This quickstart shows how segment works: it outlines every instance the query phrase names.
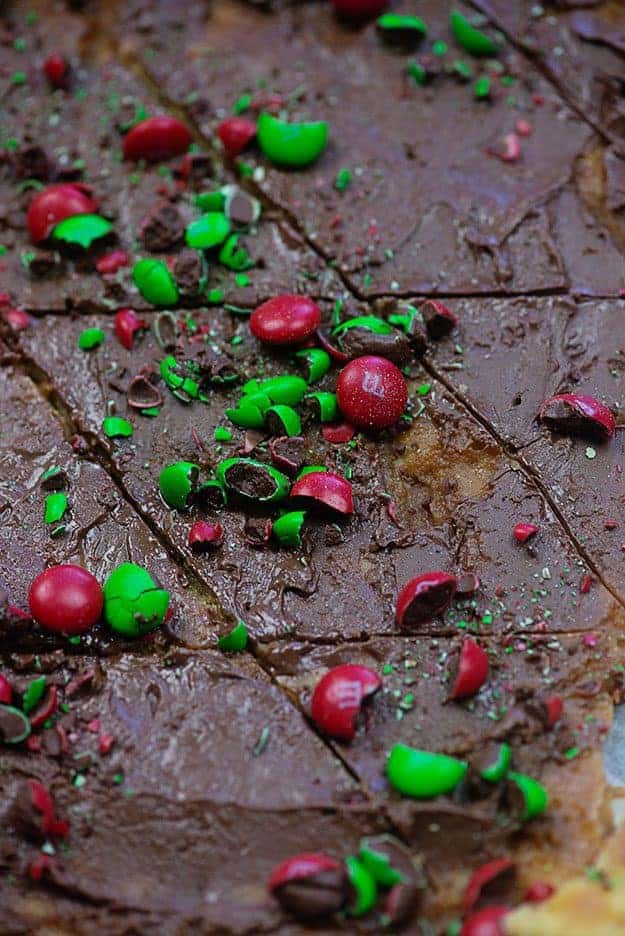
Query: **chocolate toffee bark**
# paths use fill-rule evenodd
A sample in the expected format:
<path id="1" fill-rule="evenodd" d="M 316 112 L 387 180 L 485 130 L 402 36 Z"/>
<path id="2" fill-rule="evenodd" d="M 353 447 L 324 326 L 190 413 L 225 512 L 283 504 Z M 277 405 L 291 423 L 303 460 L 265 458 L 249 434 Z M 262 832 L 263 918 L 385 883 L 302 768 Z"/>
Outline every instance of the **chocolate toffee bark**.
<path id="1" fill-rule="evenodd" d="M 84 441 L 76 437 L 73 447 L 65 440 L 62 426 L 31 380 L 7 366 L 0 371 L 0 414 L 3 430 L 0 446 L 3 480 L 0 490 L 3 542 L 0 572 L 2 595 L 0 639 L 3 647 L 37 650 L 40 645 L 72 649 L 70 644 L 33 627 L 30 617 L 11 613 L 11 605 L 23 612 L 28 610 L 28 591 L 33 580 L 47 566 L 69 563 L 84 566 L 103 583 L 108 574 L 123 562 L 133 562 L 145 568 L 170 593 L 172 612 L 165 631 L 177 641 L 194 646 L 214 646 L 219 633 L 220 613 L 207 590 L 185 577 L 169 558 L 166 551 L 124 499 L 103 469 L 84 458 Z M 93 635 L 81 639 L 107 653 L 119 648 L 119 639 L 107 628 L 98 626 Z"/>
<path id="2" fill-rule="evenodd" d="M 262 647 L 264 661 L 310 717 L 329 736 L 345 727 L 339 711 L 320 707 L 319 696 L 327 679 L 341 671 L 365 667 L 378 676 L 377 690 L 353 706 L 353 736 L 332 741 L 353 770 L 386 803 L 391 816 L 409 842 L 428 856 L 428 875 L 435 884 L 427 895 L 429 911 L 435 916 L 445 886 L 457 891 L 463 872 L 513 848 L 517 874 L 514 885 L 521 893 L 530 882 L 544 877 L 555 885 L 592 861 L 606 826 L 600 817 L 607 795 L 602 775 L 600 747 L 611 722 L 612 702 L 621 698 L 623 680 L 617 666 L 606 667 L 606 659 L 617 659 L 620 638 L 601 636 L 594 646 L 579 635 L 502 643 L 480 639 L 479 644 L 488 655 L 489 669 L 478 694 L 463 700 L 449 698 L 457 685 L 457 659 L 463 642 L 405 638 L 379 638 L 331 647 L 284 641 Z M 454 757 L 469 765 L 464 779 L 452 794 L 428 801 L 402 798 L 389 782 L 386 764 L 395 744 Z M 518 838 L 516 824 L 495 784 L 479 781 L 484 765 L 497 763 L 510 756 L 514 769 L 541 781 L 550 793 L 550 811 L 525 828 L 525 839 Z M 448 837 L 463 844 L 462 853 L 449 854 Z M 572 795 L 575 790 L 588 796 L 583 805 Z M 587 822 L 586 807 L 594 825 Z"/>
<path id="3" fill-rule="evenodd" d="M 416 575 L 431 570 L 477 574 L 482 584 L 477 594 L 461 598 L 445 618 L 418 623 L 420 632 L 454 634 L 463 624 L 484 632 L 591 630 L 614 613 L 612 596 L 599 586 L 589 595 L 579 593 L 579 581 L 589 571 L 571 546 L 560 525 L 537 492 L 507 460 L 487 432 L 448 396 L 441 386 L 418 376 L 411 383 L 413 421 L 410 430 L 376 438 L 362 434 L 342 443 L 327 441 L 315 419 L 303 425 L 303 442 L 290 443 L 295 467 L 324 466 L 344 478 L 355 502 L 354 516 L 323 513 L 313 501 L 283 500 L 281 508 L 264 507 L 259 493 L 242 504 L 233 497 L 224 509 L 213 504 L 199 485 L 217 477 L 220 463 L 243 454 L 262 463 L 249 475 L 252 488 L 264 482 L 260 471 L 281 453 L 273 435 L 235 426 L 227 416 L 240 414 L 241 383 L 207 383 L 206 401 L 176 399 L 170 385 L 177 373 L 161 367 L 168 354 L 156 341 L 154 326 L 163 334 L 173 321 L 164 314 L 145 318 L 147 329 L 139 331 L 129 352 L 112 333 L 110 320 L 99 316 L 42 321 L 19 333 L 20 348 L 40 373 L 47 375 L 73 420 L 140 510 L 170 541 L 181 561 L 203 578 L 235 621 L 241 618 L 257 641 L 290 635 L 323 641 L 395 632 L 394 607 L 401 588 Z M 177 346 L 168 349 L 175 361 L 194 360 L 202 369 L 188 372 L 209 379 L 212 366 L 250 378 L 294 372 L 295 358 L 262 355 L 243 318 L 215 311 L 180 314 Z M 280 544 L 267 521 L 302 508 L 306 514 L 300 544 Z M 183 462 L 199 468 L 198 482 L 191 479 L 181 501 L 162 499 L 161 471 L 174 465 L 187 485 Z M 189 544 L 190 532 L 197 521 L 221 524 L 221 542 L 200 552 Z M 143 416 L 127 402 L 130 384 L 152 392 L 160 410 L 155 417 Z M 89 352 L 78 347 L 81 333 L 102 328 L 107 340 Z M 515 539 L 514 528 L 522 523 L 538 525 L 541 533 L 524 544 Z M 129 421 L 133 435 L 108 436 L 110 416 Z M 337 384 L 334 369 L 310 390 L 330 394 Z"/>
<path id="4" fill-rule="evenodd" d="M 184 153 L 192 140 L 184 124 L 168 115 L 150 92 L 124 68 L 108 60 L 97 68 L 71 56 L 66 88 L 53 89 L 44 72 L 44 56 L 53 46 L 47 45 L 31 59 L 22 83 L 8 87 L 4 158 L 0 167 L 0 186 L 2 206 L 3 287 L 19 307 L 45 312 L 109 310 L 131 305 L 140 309 L 175 302 L 188 307 L 219 299 L 245 308 L 267 297 L 278 275 L 285 289 L 327 295 L 332 289 L 333 275 L 316 253 L 305 249 L 302 239 L 285 220 L 262 213 L 260 203 L 238 192 L 213 156 L 196 146 Z M 50 212 L 70 209 L 99 214 L 98 229 L 94 220 L 59 236 L 47 221 Z M 169 296 L 142 287 L 134 265 L 148 258 L 170 268 L 160 273 L 169 283 Z M 166 152 L 154 129 L 147 142 L 135 141 L 148 121 L 165 120 L 170 140 L 174 130 L 183 140 L 175 152 Z M 210 212 L 225 215 L 220 232 L 214 229 L 187 229 Z M 21 56 L 13 47 L 9 53 L 16 68 Z M 198 196 L 211 197 L 215 204 L 198 203 Z M 137 157 L 151 155 L 149 162 Z M 16 26 L 8 34 L 18 35 Z"/>
<path id="5" fill-rule="evenodd" d="M 582 3 L 575 0 L 561 0 L 543 5 L 534 4 L 527 0 L 513 4 L 500 0 L 476 0 L 475 5 L 503 29 L 513 42 L 518 43 L 541 62 L 541 66 L 569 100 L 580 110 L 589 121 L 596 125 L 620 147 L 623 141 L 624 131 L 620 84 L 625 54 L 625 12 L 620 3 L 609 0 L 597 0 Z"/>
<path id="6" fill-rule="evenodd" d="M 296 218 L 316 247 L 335 261 L 357 291 L 364 293 L 535 291 L 564 288 L 573 282 L 581 292 L 617 294 L 623 279 L 609 262 L 578 271 L 577 257 L 601 243 L 615 260 L 617 247 L 600 217 L 587 209 L 571 167 L 591 140 L 587 127 L 571 113 L 531 64 L 506 45 L 493 65 L 469 54 L 455 42 L 449 26 L 449 4 L 431 3 L 418 11 L 429 31 L 417 49 L 408 53 L 385 42 L 371 23 L 354 30 L 343 25 L 325 8 L 307 4 L 290 13 L 252 19 L 253 28 L 241 29 L 241 11 L 235 4 L 217 3 L 203 33 L 180 31 L 177 40 L 185 66 L 172 72 L 167 66 L 167 51 L 157 29 L 131 37 L 130 43 L 150 75 L 176 104 L 184 105 L 205 136 L 214 140 L 217 127 L 234 109 L 254 122 L 263 108 L 293 122 L 328 121 L 329 145 L 307 171 L 277 165 L 248 148 L 239 159 L 262 168 L 254 178 L 261 191 Z M 269 131 L 277 135 L 279 126 L 269 117 Z M 273 153 L 263 134 L 260 147 Z M 282 50 L 277 65 L 274 48 Z M 275 157 L 288 163 L 287 153 Z"/>
<path id="7" fill-rule="evenodd" d="M 104 933 L 122 933 L 131 921 L 143 931 L 160 919 L 163 932 L 173 933 L 192 923 L 224 932 L 279 931 L 286 922 L 278 904 L 267 892 L 267 880 L 276 862 L 306 847 L 342 858 L 357 848 L 361 836 L 381 831 L 384 822 L 363 802 L 356 784 L 279 691 L 249 665 L 245 674 L 219 653 L 186 654 L 175 650 L 156 659 L 127 656 L 111 660 L 40 658 L 45 677 L 64 701 L 51 729 L 32 732 L 44 748 L 38 754 L 6 746 L 3 757 L 6 796 L 3 805 L 5 892 L 0 919 L 7 922 L 13 912 L 35 927 L 38 905 L 23 894 L 22 875 L 36 877 L 38 868 L 60 898 L 79 899 L 97 908 Z M 41 817 L 29 806 L 28 783 L 35 779 L 53 794 L 57 821 L 69 821 L 69 828 L 47 837 L 40 828 Z M 2 669 L 17 693 L 43 672 L 15 654 Z M 51 755 L 44 746 L 45 735 L 63 729 L 67 749 Z M 44 890 L 37 925 L 50 921 Z M 288 769 L 289 784 L 279 782 Z"/>

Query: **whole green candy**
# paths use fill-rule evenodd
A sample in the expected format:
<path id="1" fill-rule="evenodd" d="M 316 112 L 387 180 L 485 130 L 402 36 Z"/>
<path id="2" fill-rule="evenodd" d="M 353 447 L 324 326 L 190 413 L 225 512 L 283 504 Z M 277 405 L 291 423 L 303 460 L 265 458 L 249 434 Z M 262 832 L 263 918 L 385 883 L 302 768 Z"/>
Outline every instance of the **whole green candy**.
<path id="1" fill-rule="evenodd" d="M 145 258 L 135 264 L 132 274 L 133 281 L 145 299 L 156 306 L 169 306 L 177 304 L 179 296 L 175 282 L 166 264 L 159 260 L 151 258 Z"/>
<path id="2" fill-rule="evenodd" d="M 328 125 L 326 121 L 312 122 L 299 122 L 289 123 L 263 111 L 259 117 L 257 127 L 257 141 L 263 153 L 271 160 L 278 165 L 293 167 L 304 167 L 315 161 L 326 148 L 328 137 Z"/>
<path id="3" fill-rule="evenodd" d="M 231 226 L 229 220 L 221 211 L 209 211 L 190 223 L 186 229 L 185 239 L 188 246 L 197 249 L 209 249 L 224 242 L 230 231 Z"/>
<path id="4" fill-rule="evenodd" d="M 107 579 L 103 587 L 104 599 L 104 617 L 112 630 L 127 637 L 137 637 L 156 629 L 164 622 L 169 603 L 169 592 L 158 587 L 148 572 L 136 564 L 124 563 L 116 568 Z"/>
<path id="5" fill-rule="evenodd" d="M 420 799 L 429 799 L 452 791 L 463 778 L 467 769 L 467 764 L 455 758 L 413 748 L 403 744 L 396 744 L 391 751 L 387 763 L 387 776 L 392 786 L 404 795 Z"/>
<path id="6" fill-rule="evenodd" d="M 347 913 L 352 916 L 362 916 L 369 912 L 375 905 L 377 898 L 377 885 L 375 880 L 363 863 L 355 857 L 351 856 L 345 860 L 345 865 L 350 882 L 355 892 L 355 900 L 347 909 Z"/>
<path id="7" fill-rule="evenodd" d="M 186 510 L 189 506 L 189 499 L 195 490 L 200 469 L 197 464 L 185 461 L 179 461 L 164 468 L 161 472 L 159 478 L 159 488 L 161 495 L 168 506 L 180 510 Z"/>

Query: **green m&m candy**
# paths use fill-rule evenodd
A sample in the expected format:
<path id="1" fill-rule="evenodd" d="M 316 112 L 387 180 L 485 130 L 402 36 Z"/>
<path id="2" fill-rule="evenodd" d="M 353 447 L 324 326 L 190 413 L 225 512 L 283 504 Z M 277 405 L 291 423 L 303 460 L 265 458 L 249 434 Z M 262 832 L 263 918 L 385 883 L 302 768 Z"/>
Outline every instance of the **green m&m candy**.
<path id="1" fill-rule="evenodd" d="M 282 404 L 296 407 L 301 401 L 308 388 L 306 381 L 301 377 L 294 375 L 282 375 L 263 380 L 259 382 L 255 381 L 256 389 L 267 395 L 273 404 Z M 248 387 L 253 382 L 248 382 L 243 388 L 244 393 L 248 392 Z"/>
<path id="2" fill-rule="evenodd" d="M 307 394 L 304 400 L 307 414 L 313 419 L 322 422 L 330 422 L 336 420 L 338 413 L 338 407 L 336 394 L 325 391 L 320 391 Z"/>
<path id="3" fill-rule="evenodd" d="M 133 281 L 144 298 L 155 306 L 169 306 L 177 304 L 179 297 L 177 286 L 166 264 L 159 260 L 151 258 L 145 258 L 137 262 L 133 268 L 132 275 Z"/>
<path id="4" fill-rule="evenodd" d="M 466 51 L 475 56 L 496 56 L 500 50 L 498 45 L 487 35 L 472 25 L 467 18 L 457 10 L 452 10 L 450 16 L 450 24 L 453 35 L 460 46 Z"/>
<path id="5" fill-rule="evenodd" d="M 264 422 L 265 426 L 272 436 L 298 436 L 301 432 L 301 421 L 299 415 L 292 407 L 281 404 L 277 404 L 268 408 L 264 414 Z"/>
<path id="6" fill-rule="evenodd" d="M 304 167 L 318 159 L 326 147 L 328 138 L 328 125 L 326 121 L 310 122 L 286 122 L 264 111 L 259 117 L 257 127 L 257 140 L 261 150 L 271 161 L 278 165 L 293 167 Z"/>
<path id="7" fill-rule="evenodd" d="M 485 752 L 479 760 L 478 768 L 480 776 L 487 781 L 492 783 L 496 783 L 503 779 L 508 772 L 511 761 L 511 748 L 508 743 L 504 742 Z"/>
<path id="8" fill-rule="evenodd" d="M 102 423 L 102 432 L 109 438 L 126 438 L 133 435 L 133 426 L 129 421 L 121 417 L 109 416 L 104 419 Z"/>
<path id="9" fill-rule="evenodd" d="M 410 747 L 403 744 L 397 744 L 392 749 L 387 761 L 387 774 L 389 781 L 394 788 L 404 795 L 419 799 L 429 799 L 452 791 L 463 778 L 467 770 L 467 764 L 455 758 Z"/>
<path id="10" fill-rule="evenodd" d="M 45 503 L 44 523 L 51 524 L 61 521 L 68 508 L 68 500 L 67 495 L 63 492 L 55 492 L 47 495 Z"/>
<path id="11" fill-rule="evenodd" d="M 156 629 L 164 622 L 169 603 L 169 592 L 159 588 L 147 571 L 134 563 L 124 563 L 116 568 L 107 579 L 103 587 L 104 601 L 104 617 L 113 631 L 128 637 L 137 637 Z"/>
<path id="12" fill-rule="evenodd" d="M 224 652 L 241 652 L 246 648 L 249 636 L 246 626 L 243 621 L 239 621 L 229 633 L 218 639 L 218 648 Z"/>
<path id="13" fill-rule="evenodd" d="M 347 913 L 352 916 L 362 916 L 369 912 L 375 905 L 377 898 L 377 885 L 375 879 L 363 863 L 353 856 L 349 856 L 345 861 L 346 870 L 355 895 L 353 902 L 347 908 Z"/>
<path id="14" fill-rule="evenodd" d="M 168 506 L 180 510 L 186 510 L 190 505 L 190 499 L 196 488 L 200 469 L 197 464 L 185 461 L 179 461 L 163 468 L 159 477 L 159 489 L 164 501 Z"/>
<path id="15" fill-rule="evenodd" d="M 78 347 L 82 350 L 91 350 L 101 345 L 104 341 L 106 336 L 103 330 L 99 328 L 89 328 L 83 330 L 80 334 L 78 340 Z"/>

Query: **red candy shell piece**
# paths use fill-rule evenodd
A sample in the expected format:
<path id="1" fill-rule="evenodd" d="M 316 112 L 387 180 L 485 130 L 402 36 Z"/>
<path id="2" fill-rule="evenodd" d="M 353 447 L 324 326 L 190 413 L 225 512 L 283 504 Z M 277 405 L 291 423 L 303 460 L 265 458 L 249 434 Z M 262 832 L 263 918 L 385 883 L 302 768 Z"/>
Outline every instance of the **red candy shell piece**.
<path id="1" fill-rule="evenodd" d="M 505 915 L 509 912 L 509 908 L 504 906 L 491 906 L 477 912 L 465 920 L 460 932 L 460 936 L 506 936 L 501 924 L 501 922 Z"/>
<path id="2" fill-rule="evenodd" d="M 345 664 L 334 668 L 324 675 L 317 684 L 313 693 L 311 705 L 311 715 L 316 725 L 328 736 L 350 741 L 355 736 L 356 722 L 363 700 L 377 691 L 382 684 L 381 676 L 362 665 Z"/>
<path id="3" fill-rule="evenodd" d="M 524 900 L 533 903 L 538 903 L 548 899 L 550 897 L 555 893 L 555 887 L 547 882 L 542 882 L 538 881 L 531 885 L 526 891 L 524 895 Z"/>
<path id="4" fill-rule="evenodd" d="M 587 431 L 604 438 L 611 438 L 615 431 L 615 416 L 607 406 L 591 396 L 569 393 L 552 396 L 543 403 L 539 415 L 540 420 L 558 431 Z"/>
<path id="5" fill-rule="evenodd" d="M 10 705 L 12 700 L 12 689 L 11 685 L 5 676 L 0 674 L 0 704 L 5 704 Z"/>
<path id="6" fill-rule="evenodd" d="M 266 344 L 283 346 L 298 344 L 312 336 L 320 324 L 321 316 L 320 309 L 312 299 L 299 295 L 285 294 L 271 298 L 256 308 L 250 318 L 250 328 L 253 335 Z"/>
<path id="7" fill-rule="evenodd" d="M 183 154 L 188 148 L 191 142 L 191 135 L 187 127 L 177 118 L 166 115 L 148 118 L 135 125 L 125 136 L 123 142 L 123 153 L 125 158 L 134 160 L 145 159 L 153 162 L 170 159 L 175 156 Z"/>
<path id="8" fill-rule="evenodd" d="M 243 117 L 232 116 L 222 121 L 217 128 L 217 133 L 223 145 L 226 155 L 231 158 L 238 156 L 250 143 L 256 135 L 257 129 L 255 123 Z"/>
<path id="9" fill-rule="evenodd" d="M 516 541 L 522 544 L 525 543 L 539 531 L 539 527 L 531 523 L 519 522 L 513 529 L 513 535 Z"/>
<path id="10" fill-rule="evenodd" d="M 357 358 L 348 363 L 339 374 L 336 391 L 338 404 L 346 419 L 356 427 L 366 429 L 382 429 L 395 425 L 405 411 L 408 397 L 406 381 L 398 367 L 386 358 L 372 355 Z"/>
<path id="11" fill-rule="evenodd" d="M 66 87 L 69 70 L 69 64 L 63 57 L 57 54 L 52 54 L 45 60 L 43 68 L 46 77 L 51 85 L 56 89 L 61 89 Z"/>
<path id="12" fill-rule="evenodd" d="M 465 913 L 470 912 L 479 899 L 483 888 L 498 877 L 514 868 L 514 864 L 509 858 L 501 857 L 479 867 L 471 876 L 467 885 L 463 898 L 463 909 Z"/>
<path id="13" fill-rule="evenodd" d="M 301 853 L 301 854 L 288 858 L 274 869 L 269 879 L 268 886 L 269 891 L 273 892 L 280 887 L 293 881 L 304 879 L 325 871 L 340 871 L 342 866 L 339 862 L 322 853 Z"/>
<path id="14" fill-rule="evenodd" d="M 294 498 L 299 497 L 311 499 L 322 505 L 342 514 L 353 514 L 353 506 L 352 486 L 346 479 L 331 472 L 320 471 L 308 473 L 294 483 L 291 489 L 290 496 Z"/>
<path id="15" fill-rule="evenodd" d="M 69 217 L 80 214 L 93 213 L 97 208 L 97 203 L 91 196 L 86 187 L 79 184 L 64 183 L 51 185 L 44 188 L 33 197 L 28 208 L 27 221 L 30 236 L 33 243 L 38 243 L 45 240 L 55 226 L 61 221 Z"/>
<path id="16" fill-rule="evenodd" d="M 127 252 L 123 250 L 113 250 L 101 257 L 96 263 L 96 268 L 99 273 L 103 275 L 112 274 L 116 273 L 121 268 L 128 266 L 130 262 L 130 258 Z"/>
<path id="17" fill-rule="evenodd" d="M 122 346 L 129 350 L 133 349 L 132 348 L 135 332 L 147 327 L 146 321 L 138 316 L 131 308 L 121 309 L 115 316 L 114 321 L 114 329 L 116 337 Z"/>
<path id="18" fill-rule="evenodd" d="M 457 582 L 456 577 L 446 572 L 435 571 L 425 573 L 409 581 L 402 590 L 398 598 L 396 608 L 396 621 L 400 628 L 408 628 L 413 625 L 430 620 L 440 614 L 450 603 L 456 591 Z"/>
<path id="19" fill-rule="evenodd" d="M 33 618 L 43 629 L 74 635 L 83 633 L 99 620 L 103 606 L 103 595 L 101 586 L 93 575 L 83 568 L 75 565 L 68 564 L 54 566 L 47 569 L 32 581 L 29 593 L 29 604 Z"/>
<path id="20" fill-rule="evenodd" d="M 459 660 L 456 678 L 450 694 L 451 700 L 459 700 L 476 694 L 488 679 L 489 669 L 489 661 L 487 653 L 471 638 L 466 638 L 463 642 Z"/>

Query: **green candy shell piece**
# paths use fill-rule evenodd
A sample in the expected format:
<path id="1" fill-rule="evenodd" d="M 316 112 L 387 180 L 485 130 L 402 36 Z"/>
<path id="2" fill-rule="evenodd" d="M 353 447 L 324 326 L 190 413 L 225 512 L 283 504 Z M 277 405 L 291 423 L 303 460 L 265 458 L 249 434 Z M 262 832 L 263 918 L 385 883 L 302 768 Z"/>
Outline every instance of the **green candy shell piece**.
<path id="1" fill-rule="evenodd" d="M 6 744 L 17 744 L 25 740 L 31 733 L 30 721 L 24 713 L 18 709 L 10 705 L 0 704 L 0 712 L 4 716 L 0 720 L 1 730 L 0 741 Z"/>
<path id="2" fill-rule="evenodd" d="M 132 424 L 127 420 L 121 417 L 110 416 L 104 419 L 102 423 L 102 432 L 109 438 L 127 438 L 132 436 L 134 431 Z"/>
<path id="3" fill-rule="evenodd" d="M 292 407 L 282 404 L 278 404 L 268 408 L 264 414 L 264 421 L 267 428 L 272 435 L 279 436 L 285 435 L 290 437 L 301 435 L 301 421 L 299 415 Z"/>
<path id="4" fill-rule="evenodd" d="M 238 407 L 226 409 L 225 414 L 233 424 L 241 428 L 246 428 L 261 429 L 264 425 L 264 413 L 255 404 L 247 402 L 244 396 Z"/>
<path id="5" fill-rule="evenodd" d="M 306 515 L 304 511 L 291 511 L 284 514 L 273 522 L 272 529 L 272 533 L 282 547 L 297 547 L 301 546 L 301 531 L 304 524 Z"/>
<path id="6" fill-rule="evenodd" d="M 328 141 L 328 125 L 326 121 L 310 122 L 287 122 L 264 112 L 259 115 L 257 127 L 257 140 L 261 150 L 271 161 L 278 165 L 298 168 L 306 166 L 318 159 L 325 149 Z"/>
<path id="7" fill-rule="evenodd" d="M 352 916 L 362 916 L 369 912 L 375 905 L 377 898 L 377 885 L 375 880 L 363 863 L 353 856 L 349 856 L 345 861 L 345 865 L 350 882 L 356 894 L 355 900 L 347 909 L 347 913 Z"/>
<path id="8" fill-rule="evenodd" d="M 359 859 L 376 881 L 377 883 L 386 888 L 393 887 L 396 883 L 401 883 L 404 879 L 403 875 L 391 866 L 388 856 L 376 850 L 374 846 L 369 846 L 367 838 L 361 841 L 359 852 Z"/>
<path id="9" fill-rule="evenodd" d="M 252 268 L 255 263 L 245 248 L 239 245 L 239 239 L 237 234 L 232 234 L 223 245 L 219 253 L 219 261 L 228 268 L 237 271 L 243 271 Z"/>
<path id="10" fill-rule="evenodd" d="M 332 335 L 339 336 L 345 332 L 353 328 L 363 328 L 377 334 L 390 334 L 393 330 L 390 324 L 383 319 L 373 316 L 358 316 L 345 321 L 333 329 Z"/>
<path id="11" fill-rule="evenodd" d="M 489 782 L 496 783 L 503 779 L 508 772 L 511 761 L 511 748 L 508 743 L 504 742 L 500 744 L 497 759 L 489 766 L 483 769 L 480 773 L 481 777 Z"/>
<path id="12" fill-rule="evenodd" d="M 46 676 L 40 676 L 31 681 L 23 695 L 22 700 L 22 710 L 27 714 L 34 709 L 42 697 L 46 687 Z"/>
<path id="13" fill-rule="evenodd" d="M 64 492 L 55 492 L 48 495 L 45 500 L 45 504 L 44 523 L 51 524 L 59 522 L 63 517 L 68 508 L 68 498 Z"/>
<path id="14" fill-rule="evenodd" d="M 185 241 L 190 248 L 205 250 L 218 246 L 226 240 L 231 228 L 230 220 L 220 211 L 209 211 L 188 224 L 185 233 Z"/>
<path id="15" fill-rule="evenodd" d="M 185 461 L 179 461 L 163 468 L 159 476 L 159 489 L 165 503 L 170 507 L 183 511 L 189 507 L 189 498 L 195 489 L 200 469 L 197 464 Z"/>
<path id="16" fill-rule="evenodd" d="M 467 764 L 455 758 L 418 749 L 402 744 L 396 744 L 391 751 L 387 763 L 387 776 L 392 786 L 404 795 L 419 799 L 429 799 L 452 791 L 464 776 L 467 770 Z"/>
<path id="17" fill-rule="evenodd" d="M 330 370 L 331 364 L 331 356 L 323 349 L 319 348 L 301 349 L 295 353 L 295 357 L 299 359 L 305 369 L 306 377 L 308 384 L 314 383 L 320 379 Z"/>
<path id="18" fill-rule="evenodd" d="M 309 405 L 313 408 L 315 418 L 322 422 L 332 422 L 337 418 L 338 412 L 338 406 L 336 394 L 325 391 L 321 391 L 306 395 L 305 401 L 310 401 Z"/>
<path id="19" fill-rule="evenodd" d="M 239 405 L 254 406 L 263 413 L 272 405 L 272 401 L 268 395 L 259 390 L 256 390 L 249 393 L 245 393 L 241 399 Z"/>
<path id="20" fill-rule="evenodd" d="M 450 14 L 450 26 L 455 39 L 461 47 L 474 56 L 493 56 L 498 54 L 500 50 L 499 46 L 488 36 L 476 28 L 457 10 L 452 10 Z"/>
<path id="21" fill-rule="evenodd" d="M 258 389 L 269 397 L 272 403 L 294 406 L 298 405 L 303 398 L 308 388 L 306 381 L 302 378 L 296 375 L 284 375 L 266 379 L 258 383 Z M 244 385 L 243 391 L 246 392 L 246 385 Z"/>
<path id="22" fill-rule="evenodd" d="M 520 791 L 523 797 L 525 807 L 524 812 L 521 816 L 521 820 L 524 821 L 534 818 L 544 812 L 548 806 L 549 800 L 548 793 L 542 784 L 538 781 L 524 774 L 512 771 L 507 774 L 508 781 L 514 783 Z"/>
<path id="23" fill-rule="evenodd" d="M 133 268 L 132 275 L 133 281 L 144 298 L 155 306 L 169 306 L 178 304 L 179 296 L 175 282 L 168 268 L 162 261 L 151 258 L 145 258 L 138 261 Z"/>
<path id="24" fill-rule="evenodd" d="M 377 28 L 384 33 L 392 33 L 397 31 L 414 33 L 415 37 L 425 37 L 427 34 L 427 27 L 424 21 L 419 17 L 412 15 L 389 13 L 384 13 L 376 21 Z"/>
<path id="25" fill-rule="evenodd" d="M 224 652 L 240 652 L 246 649 L 249 637 L 247 629 L 243 621 L 239 621 L 235 627 L 230 632 L 218 639 L 217 647 Z"/>
<path id="26" fill-rule="evenodd" d="M 215 212 L 222 213 L 225 206 L 226 194 L 221 189 L 217 190 L 199 193 L 195 196 L 194 201 L 195 205 L 206 212 Z"/>
<path id="27" fill-rule="evenodd" d="M 322 472 L 326 472 L 329 470 L 326 466 L 318 465 L 309 465 L 302 467 L 296 477 L 296 481 L 308 474 L 313 473 Z"/>
<path id="28" fill-rule="evenodd" d="M 245 458 L 229 458 L 219 463 L 216 470 L 216 480 L 228 491 L 234 492 L 238 496 L 248 501 L 266 504 L 271 504 L 281 501 L 288 495 L 291 484 L 289 478 L 274 467 L 253 459 Z M 261 496 L 254 494 L 247 494 L 228 483 L 228 474 L 230 470 L 238 465 L 260 470 L 270 477 L 273 482 L 273 490 L 269 495 Z"/>
<path id="29" fill-rule="evenodd" d="M 103 330 L 99 328 L 89 328 L 83 330 L 80 334 L 78 340 L 78 347 L 82 350 L 91 350 L 101 345 L 105 340 L 105 334 Z"/>
<path id="30" fill-rule="evenodd" d="M 52 238 L 66 243 L 78 245 L 86 249 L 95 241 L 107 235 L 114 229 L 110 221 L 96 214 L 78 214 L 66 218 L 54 227 L 52 234 Z"/>

